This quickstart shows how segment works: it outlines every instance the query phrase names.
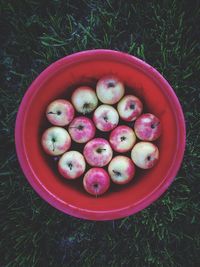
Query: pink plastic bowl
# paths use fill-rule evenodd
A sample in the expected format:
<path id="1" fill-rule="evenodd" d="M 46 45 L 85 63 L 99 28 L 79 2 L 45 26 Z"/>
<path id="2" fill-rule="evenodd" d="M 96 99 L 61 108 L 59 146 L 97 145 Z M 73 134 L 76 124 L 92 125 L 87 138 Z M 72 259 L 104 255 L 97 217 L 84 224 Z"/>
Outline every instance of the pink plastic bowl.
<path id="1" fill-rule="evenodd" d="M 16 120 L 15 139 L 17 153 L 20 164 L 25 175 L 29 182 L 39 195 L 50 204 L 56 208 L 70 215 L 81 218 L 92 220 L 107 220 L 121 218 L 135 213 L 145 208 L 157 199 L 169 186 L 173 180 L 181 164 L 184 152 L 185 144 L 185 127 L 184 118 L 180 104 L 173 90 L 166 80 L 151 66 L 139 59 L 130 55 L 116 51 L 106 50 L 93 50 L 78 53 L 62 58 L 51 65 L 40 74 L 28 89 L 21 103 Z M 73 89 L 80 84 L 93 84 L 102 76 L 109 73 L 115 74 L 121 78 L 134 95 L 140 97 L 148 111 L 155 114 L 160 118 L 163 128 L 162 137 L 156 142 L 160 150 L 160 159 L 158 164 L 150 170 L 146 171 L 137 171 L 135 179 L 129 184 L 122 187 L 118 186 L 114 186 L 105 194 L 100 197 L 96 198 L 86 193 L 82 186 L 82 177 L 76 181 L 67 181 L 60 177 L 50 157 L 46 155 L 42 149 L 40 140 L 42 132 L 48 125 L 45 118 L 45 110 L 48 104 L 53 100 L 59 97 L 69 98 Z"/>

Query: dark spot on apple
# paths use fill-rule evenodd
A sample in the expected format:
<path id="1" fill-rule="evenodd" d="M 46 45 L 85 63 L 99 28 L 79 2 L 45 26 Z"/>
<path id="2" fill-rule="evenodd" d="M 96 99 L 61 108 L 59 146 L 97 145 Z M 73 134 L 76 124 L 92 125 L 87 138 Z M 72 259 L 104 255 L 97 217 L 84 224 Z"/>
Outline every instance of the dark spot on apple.
<path id="1" fill-rule="evenodd" d="M 57 114 L 51 111 L 46 114 Z"/>
<path id="2" fill-rule="evenodd" d="M 131 110 L 135 109 L 135 104 L 133 103 L 130 104 L 130 109 L 133 109 Z"/>
<path id="3" fill-rule="evenodd" d="M 108 87 L 115 87 L 115 83 L 113 82 L 109 82 L 108 85 Z"/>
<path id="4" fill-rule="evenodd" d="M 113 173 L 117 176 L 121 176 L 121 173 L 118 171 L 113 170 Z"/>
<path id="5" fill-rule="evenodd" d="M 158 123 L 151 124 L 151 128 L 153 129 L 157 127 L 160 123 L 161 122 L 156 122 Z"/>
<path id="6" fill-rule="evenodd" d="M 93 185 L 95 189 L 96 189 L 100 186 L 96 183 L 93 184 L 95 185 Z"/>
<path id="7" fill-rule="evenodd" d="M 90 105 L 89 103 L 84 103 L 83 108 L 83 109 L 87 109 L 91 106 Z"/>
<path id="8" fill-rule="evenodd" d="M 80 125 L 76 128 L 79 130 L 83 130 L 84 128 L 84 126 L 82 125 Z"/>
<path id="9" fill-rule="evenodd" d="M 67 165 L 71 171 L 73 166 L 73 165 L 70 161 L 68 164 L 67 162 Z"/>
<path id="10" fill-rule="evenodd" d="M 149 162 L 151 160 L 151 156 L 148 156 L 147 159 Z"/>
<path id="11" fill-rule="evenodd" d="M 102 118 L 107 122 L 108 122 L 108 118 L 109 117 L 105 116 Z"/>
<path id="12" fill-rule="evenodd" d="M 127 137 L 123 136 L 121 137 L 120 138 L 121 142 L 122 141 L 126 140 L 126 138 Z"/>
<path id="13" fill-rule="evenodd" d="M 61 115 L 61 111 L 57 111 L 57 115 Z"/>

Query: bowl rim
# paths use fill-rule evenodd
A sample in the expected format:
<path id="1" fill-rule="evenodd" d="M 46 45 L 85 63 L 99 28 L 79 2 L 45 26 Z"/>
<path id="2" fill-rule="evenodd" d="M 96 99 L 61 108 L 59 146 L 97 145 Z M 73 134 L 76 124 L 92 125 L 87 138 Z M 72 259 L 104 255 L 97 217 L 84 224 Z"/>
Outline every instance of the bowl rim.
<path id="1" fill-rule="evenodd" d="M 17 115 L 15 125 L 15 144 L 18 160 L 22 170 L 26 178 L 35 191 L 48 203 L 57 209 L 67 214 L 78 218 L 92 220 L 112 220 L 121 218 L 132 215 L 142 210 L 151 204 L 161 196 L 167 189 L 175 178 L 183 159 L 185 149 L 186 137 L 186 130 L 183 112 L 179 101 L 174 91 L 165 78 L 153 67 L 144 61 L 132 55 L 120 51 L 103 49 L 94 49 L 92 50 L 87 50 L 75 53 L 64 57 L 51 64 L 40 73 L 28 88 L 21 101 Z M 45 81 L 53 74 L 65 67 L 80 62 L 92 60 L 94 56 L 100 59 L 104 57 L 108 58 L 112 60 L 131 65 L 133 65 L 152 79 L 157 83 L 170 102 L 173 103 L 173 107 L 176 121 L 180 125 L 179 136 L 176 146 L 176 154 L 172 163 L 167 173 L 160 184 L 148 195 L 135 204 L 127 206 L 123 208 L 107 211 L 89 210 L 76 207 L 68 203 L 68 205 L 47 189 L 43 185 L 34 172 L 28 159 L 24 145 L 23 138 L 24 138 L 23 129 L 24 124 L 23 123 L 26 116 L 27 108 L 27 104 L 34 96 Z"/>

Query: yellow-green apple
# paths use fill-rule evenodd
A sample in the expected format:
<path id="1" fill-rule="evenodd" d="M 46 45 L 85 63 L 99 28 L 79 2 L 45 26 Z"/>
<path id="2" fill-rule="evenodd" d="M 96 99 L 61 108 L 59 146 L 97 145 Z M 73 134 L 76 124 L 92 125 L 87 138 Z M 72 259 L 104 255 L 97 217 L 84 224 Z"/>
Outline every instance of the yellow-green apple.
<path id="1" fill-rule="evenodd" d="M 141 141 L 143 142 L 138 142 L 133 148 L 131 152 L 131 157 L 136 166 L 140 167 L 138 168 L 147 169 L 152 168 L 157 162 L 159 158 L 159 151 L 157 146 L 150 142 L 145 142 Z"/>
<path id="2" fill-rule="evenodd" d="M 54 126 L 55 127 L 51 127 L 45 130 L 45 132 L 43 133 L 41 142 L 44 150 L 47 154 L 54 155 L 54 156 L 63 154 L 65 152 L 70 149 L 71 143 L 71 138 L 67 131 L 63 128 L 62 127 Z"/>
<path id="3" fill-rule="evenodd" d="M 135 174 L 135 167 L 131 159 L 130 158 L 125 156 L 120 155 L 115 157 L 114 157 L 109 164 L 108 169 L 108 171 L 112 181 L 117 184 L 125 184 L 131 181 L 133 178 Z"/>
<path id="4" fill-rule="evenodd" d="M 107 75 L 103 77 L 97 82 L 96 91 L 98 97 L 101 102 L 107 104 L 114 104 L 116 103 L 123 97 L 125 90 L 123 82 L 117 77 L 114 75 Z"/>
<path id="5" fill-rule="evenodd" d="M 79 87 L 74 91 L 72 95 L 71 100 L 76 110 L 80 113 L 84 114 L 92 112 L 97 106 L 98 104 L 98 100 L 95 91 L 91 88 L 87 86 L 82 86 L 80 87 Z"/>
<path id="6" fill-rule="evenodd" d="M 61 175 L 66 178 L 69 179 L 75 179 L 79 177 L 84 173 L 86 166 L 85 160 L 83 156 L 80 152 L 76 151 L 68 151 L 62 155 L 58 163 L 58 169 Z"/>

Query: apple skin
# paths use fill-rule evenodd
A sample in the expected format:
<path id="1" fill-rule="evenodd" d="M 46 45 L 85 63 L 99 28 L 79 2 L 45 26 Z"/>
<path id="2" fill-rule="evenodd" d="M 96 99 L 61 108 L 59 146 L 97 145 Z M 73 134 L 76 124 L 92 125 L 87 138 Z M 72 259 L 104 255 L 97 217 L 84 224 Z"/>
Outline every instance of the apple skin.
<path id="1" fill-rule="evenodd" d="M 46 116 L 49 122 L 54 125 L 59 126 L 65 126 L 69 124 L 72 120 L 74 118 L 74 114 L 75 114 L 74 108 L 70 102 L 66 100 L 62 99 L 59 99 L 55 100 L 48 105 L 46 111 Z"/>
<path id="2" fill-rule="evenodd" d="M 85 158 L 88 164 L 92 166 L 98 167 L 102 167 L 108 164 L 112 158 L 113 152 L 111 147 L 109 143 L 106 139 L 100 138 L 94 138 L 85 145 L 83 152 Z"/>
<path id="3" fill-rule="evenodd" d="M 144 113 L 146 114 L 142 114 L 135 122 L 134 127 L 135 132 L 137 136 L 140 140 L 149 141 L 153 141 L 159 138 L 161 134 L 162 129 L 161 128 L 161 124 L 159 119 L 154 115 L 150 113 Z"/>
<path id="4" fill-rule="evenodd" d="M 145 142 L 141 141 L 143 142 L 138 142 L 133 148 L 131 152 L 131 157 L 136 166 L 143 169 L 149 169 L 153 167 L 157 162 L 159 158 L 159 151 L 157 146 L 152 143 L 148 142 Z"/>
<path id="5" fill-rule="evenodd" d="M 107 75 L 103 77 L 97 82 L 96 91 L 98 97 L 101 102 L 107 104 L 114 104 L 118 102 L 123 96 L 125 92 L 124 84 L 120 80 L 119 78 L 113 75 Z"/>
<path id="6" fill-rule="evenodd" d="M 134 132 L 130 127 L 123 125 L 119 125 L 121 126 L 116 127 L 111 133 L 109 137 L 109 141 L 111 145 L 112 148 L 117 152 L 122 153 L 127 152 L 131 150 L 136 141 L 136 137 Z"/>
<path id="7" fill-rule="evenodd" d="M 84 173 L 86 166 L 85 160 L 83 156 L 80 152 L 76 151 L 69 151 L 65 153 L 64 153 L 59 160 L 58 165 L 58 169 L 60 174 L 67 179 L 75 179 L 79 177 Z"/>
<path id="8" fill-rule="evenodd" d="M 106 132 L 110 131 L 116 127 L 118 125 L 119 121 L 119 116 L 115 108 L 111 107 L 113 106 L 102 104 L 104 105 L 100 105 L 95 111 L 93 115 L 93 120 L 98 130 L 99 129 L 101 131 Z"/>
<path id="9" fill-rule="evenodd" d="M 135 174 L 135 167 L 131 159 L 130 158 L 125 156 L 120 155 L 115 157 L 114 157 L 109 164 L 108 169 L 108 171 L 112 181 L 117 184 L 126 184 L 130 182 L 133 178 Z"/>
<path id="10" fill-rule="evenodd" d="M 91 112 L 97 107 L 98 103 L 98 100 L 95 91 L 91 88 L 87 86 L 80 86 L 82 87 L 78 87 L 73 93 L 71 99 L 72 103 L 75 108 L 79 113 L 86 114 Z"/>
<path id="11" fill-rule="evenodd" d="M 68 128 L 69 133 L 72 139 L 73 140 L 78 143 L 85 143 L 92 139 L 95 135 L 96 129 L 94 125 L 92 120 L 86 117 L 82 116 L 81 116 L 73 119 Z"/>
<path id="12" fill-rule="evenodd" d="M 143 109 L 143 105 L 139 98 L 135 97 L 137 96 L 129 95 L 125 95 L 120 101 L 117 106 L 117 108 L 119 115 L 124 121 L 128 121 L 128 122 L 136 120 L 137 117 L 141 114 Z"/>
<path id="13" fill-rule="evenodd" d="M 88 193 L 96 196 L 101 195 L 107 191 L 109 189 L 110 185 L 110 178 L 107 172 L 102 168 L 94 167 L 96 168 L 90 168 L 92 169 L 88 170 L 83 179 L 83 184 L 84 188 Z"/>
<path id="14" fill-rule="evenodd" d="M 47 154 L 55 156 L 60 155 L 67 151 L 70 148 L 71 144 L 71 138 L 67 131 L 67 130 L 61 127 L 55 126 L 47 129 L 45 131 L 42 136 L 41 143 L 44 150 Z"/>

